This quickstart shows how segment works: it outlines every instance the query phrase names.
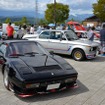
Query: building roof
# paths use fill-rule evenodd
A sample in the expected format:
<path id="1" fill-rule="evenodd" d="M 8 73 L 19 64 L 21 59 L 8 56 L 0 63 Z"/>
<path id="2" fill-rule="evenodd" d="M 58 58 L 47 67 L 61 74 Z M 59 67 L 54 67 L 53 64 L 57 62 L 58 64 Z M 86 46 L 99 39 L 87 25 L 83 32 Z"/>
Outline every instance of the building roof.
<path id="1" fill-rule="evenodd" d="M 98 21 L 99 23 L 100 19 L 96 16 L 94 15 L 92 16 L 87 18 L 83 21 Z"/>

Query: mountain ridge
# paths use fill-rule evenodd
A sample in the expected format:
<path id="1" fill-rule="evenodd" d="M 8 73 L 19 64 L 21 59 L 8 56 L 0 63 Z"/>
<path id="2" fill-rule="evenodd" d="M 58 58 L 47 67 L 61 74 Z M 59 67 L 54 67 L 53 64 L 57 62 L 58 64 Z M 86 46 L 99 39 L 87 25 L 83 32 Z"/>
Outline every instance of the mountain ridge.
<path id="1" fill-rule="evenodd" d="M 25 16 L 25 17 L 30 18 L 36 19 L 35 18 L 35 11 L 10 11 L 4 10 L 0 10 L 0 19 L 3 18 L 8 18 L 6 17 L 13 18 L 21 18 Z M 68 20 L 72 20 L 72 19 L 76 21 L 82 21 L 89 17 L 93 15 L 94 14 L 80 14 L 82 15 L 77 14 L 74 16 L 75 15 L 70 15 L 68 19 Z M 38 13 L 37 15 L 37 19 L 38 17 L 39 19 L 44 18 L 44 14 Z"/>

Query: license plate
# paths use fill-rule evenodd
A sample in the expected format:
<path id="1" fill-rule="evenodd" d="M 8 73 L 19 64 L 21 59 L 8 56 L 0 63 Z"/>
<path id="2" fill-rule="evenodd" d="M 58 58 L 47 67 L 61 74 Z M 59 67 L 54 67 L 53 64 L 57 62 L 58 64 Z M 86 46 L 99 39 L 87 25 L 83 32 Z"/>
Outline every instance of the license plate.
<path id="1" fill-rule="evenodd" d="M 51 84 L 47 86 L 47 90 L 55 89 L 59 88 L 60 84 L 61 83 L 57 83 L 55 84 Z"/>

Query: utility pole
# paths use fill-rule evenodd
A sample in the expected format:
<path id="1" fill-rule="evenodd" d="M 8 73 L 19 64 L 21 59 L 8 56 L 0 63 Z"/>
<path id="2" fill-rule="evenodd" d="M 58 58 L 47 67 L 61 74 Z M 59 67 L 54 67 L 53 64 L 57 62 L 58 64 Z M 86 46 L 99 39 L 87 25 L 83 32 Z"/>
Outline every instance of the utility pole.
<path id="1" fill-rule="evenodd" d="M 35 0 L 35 21 L 36 27 L 38 24 L 38 2 L 39 1 Z"/>
<path id="2" fill-rule="evenodd" d="M 54 0 L 54 19 L 55 29 L 56 27 L 56 0 Z"/>

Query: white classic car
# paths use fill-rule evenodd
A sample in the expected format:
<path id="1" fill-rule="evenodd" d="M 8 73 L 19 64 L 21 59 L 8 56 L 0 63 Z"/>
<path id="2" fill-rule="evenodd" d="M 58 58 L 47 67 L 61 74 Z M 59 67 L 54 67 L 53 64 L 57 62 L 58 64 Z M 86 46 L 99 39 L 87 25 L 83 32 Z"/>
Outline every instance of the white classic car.
<path id="1" fill-rule="evenodd" d="M 36 36 L 37 35 L 33 36 L 35 35 L 30 36 L 32 35 L 28 36 L 24 36 L 23 39 L 34 40 L 38 42 L 44 46 L 48 51 L 54 51 L 52 52 L 57 53 L 71 55 L 73 58 L 74 59 L 78 61 L 80 61 L 86 58 L 89 59 L 95 58 L 97 51 L 100 45 L 98 44 L 100 43 L 90 41 L 87 39 L 82 38 L 78 38 L 76 34 L 71 30 L 43 30 L 41 33 Z"/>

